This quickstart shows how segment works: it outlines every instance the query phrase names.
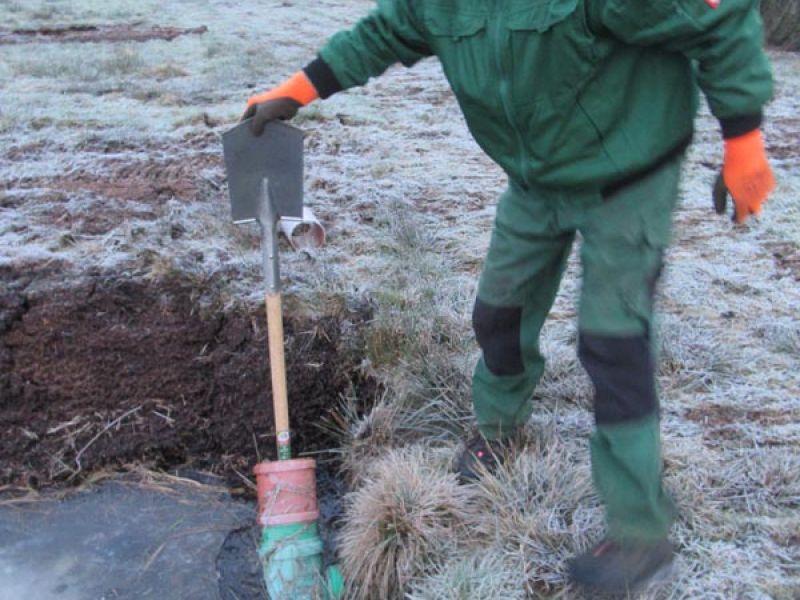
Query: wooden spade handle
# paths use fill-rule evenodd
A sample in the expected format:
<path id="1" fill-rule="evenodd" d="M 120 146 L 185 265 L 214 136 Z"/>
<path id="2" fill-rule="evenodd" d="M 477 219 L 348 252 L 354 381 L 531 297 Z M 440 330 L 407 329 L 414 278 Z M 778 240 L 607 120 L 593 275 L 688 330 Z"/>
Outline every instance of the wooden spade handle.
<path id="1" fill-rule="evenodd" d="M 266 306 L 268 330 L 268 339 L 273 397 L 273 402 L 279 459 L 289 459 L 291 454 L 287 387 L 284 348 L 283 322 L 282 317 L 281 294 L 266 294 Z"/>

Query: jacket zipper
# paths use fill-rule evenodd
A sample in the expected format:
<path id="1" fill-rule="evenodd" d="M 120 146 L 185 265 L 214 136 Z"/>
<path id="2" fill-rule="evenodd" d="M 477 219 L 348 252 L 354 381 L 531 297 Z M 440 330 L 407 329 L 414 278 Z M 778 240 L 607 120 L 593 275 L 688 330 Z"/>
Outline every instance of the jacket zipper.
<path id="1" fill-rule="evenodd" d="M 510 97 L 510 82 L 509 75 L 504 66 L 503 58 L 505 35 L 503 18 L 504 0 L 496 0 L 494 14 L 495 60 L 500 78 L 500 94 L 506 119 L 509 125 L 514 132 L 517 142 L 518 171 L 523 183 L 529 187 L 526 171 L 527 171 L 528 157 L 522 133 L 517 125 L 516 117 Z"/>

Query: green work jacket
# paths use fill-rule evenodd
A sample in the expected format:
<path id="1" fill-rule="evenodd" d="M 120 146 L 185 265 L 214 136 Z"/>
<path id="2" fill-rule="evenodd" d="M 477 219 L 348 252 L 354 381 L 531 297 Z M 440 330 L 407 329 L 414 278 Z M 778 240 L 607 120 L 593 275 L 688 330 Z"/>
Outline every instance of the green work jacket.
<path id="1" fill-rule="evenodd" d="M 378 6 L 351 29 L 334 35 L 318 54 L 342 89 L 362 85 L 397 62 L 410 66 L 426 56 L 437 55 L 471 132 L 480 146 L 521 186 L 603 188 L 632 177 L 684 148 L 691 137 L 700 87 L 727 138 L 759 127 L 762 108 L 773 92 L 770 68 L 763 47 L 763 35 L 757 0 L 721 0 L 715 9 L 716 0 L 378 0 Z"/>

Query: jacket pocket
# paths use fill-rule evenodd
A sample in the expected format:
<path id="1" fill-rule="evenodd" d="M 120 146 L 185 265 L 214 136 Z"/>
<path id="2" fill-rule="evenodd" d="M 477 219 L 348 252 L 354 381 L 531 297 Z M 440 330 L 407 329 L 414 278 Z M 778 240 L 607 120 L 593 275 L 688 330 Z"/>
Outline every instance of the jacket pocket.
<path id="1" fill-rule="evenodd" d="M 456 2 L 430 2 L 424 6 L 424 24 L 431 36 L 438 38 L 449 38 L 454 41 L 477 34 L 486 27 L 488 14 L 486 10 L 478 4 L 471 7 L 456 6 Z"/>
<path id="2" fill-rule="evenodd" d="M 554 25 L 564 20 L 575 11 L 579 0 L 523 0 L 513 2 L 507 23 L 509 28 L 513 30 L 527 30 L 541 32 L 547 31 Z"/>
<path id="3" fill-rule="evenodd" d="M 517 102 L 525 103 L 532 100 L 547 101 L 557 110 L 563 112 L 572 103 L 593 73 L 596 62 L 596 41 L 589 29 L 583 0 L 513 0 L 506 22 L 511 35 L 511 54 L 513 65 L 513 80 L 519 82 Z"/>
<path id="4" fill-rule="evenodd" d="M 525 129 L 528 154 L 546 163 L 551 163 L 571 159 L 583 153 L 592 152 L 597 145 L 596 132 L 585 124 L 579 125 L 575 120 L 577 99 L 595 72 L 596 64 L 595 38 L 588 27 L 584 0 L 511 0 L 505 26 L 509 29 L 512 91 L 512 102 Z"/>
<path id="5" fill-rule="evenodd" d="M 439 59 L 446 77 L 460 102 L 477 103 L 486 106 L 499 104 L 498 94 L 497 77 L 493 70 L 492 56 L 488 40 L 487 25 L 489 13 L 484 0 L 430 0 L 423 3 L 423 23 L 427 31 L 427 41 Z"/>

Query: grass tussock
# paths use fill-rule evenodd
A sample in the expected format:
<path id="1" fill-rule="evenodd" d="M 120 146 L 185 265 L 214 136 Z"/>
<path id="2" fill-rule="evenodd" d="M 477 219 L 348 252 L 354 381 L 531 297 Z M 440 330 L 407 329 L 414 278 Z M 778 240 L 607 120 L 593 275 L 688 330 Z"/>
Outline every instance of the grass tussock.
<path id="1" fill-rule="evenodd" d="M 551 430 L 543 429 L 528 433 L 524 448 L 519 449 L 516 458 L 492 476 L 484 477 L 479 485 L 482 508 L 480 522 L 474 525 L 500 552 L 511 560 L 524 564 L 525 586 L 529 594 L 551 593 L 564 586 L 565 580 L 563 569 L 564 561 L 578 549 L 587 547 L 602 535 L 602 512 L 593 496 L 587 449 L 584 444 L 558 436 Z"/>
<path id="2" fill-rule="evenodd" d="M 402 418 L 400 407 L 388 400 L 385 392 L 376 400 L 375 405 L 365 411 L 361 411 L 359 399 L 353 396 L 343 398 L 338 409 L 331 414 L 323 425 L 338 442 L 334 452 L 340 456 L 342 472 L 354 481 L 358 479 L 365 473 L 366 467 L 388 450 L 403 445 L 404 441 L 400 437 L 397 425 Z"/>
<path id="3" fill-rule="evenodd" d="M 405 598 L 409 600 L 467 600 L 495 598 L 506 600 L 521 600 L 526 598 L 524 564 L 494 552 L 488 552 L 484 548 L 437 566 L 430 575 L 423 579 L 413 582 L 410 591 Z"/>
<path id="4" fill-rule="evenodd" d="M 387 451 L 420 441 L 440 447 L 451 447 L 474 427 L 471 409 L 469 379 L 465 369 L 459 367 L 456 361 L 446 362 L 446 355 L 433 353 L 427 363 L 405 364 L 403 384 L 385 388 L 380 396 L 364 410 L 364 399 L 353 396 L 343 398 L 338 408 L 323 425 L 338 442 L 335 452 L 340 455 L 342 471 L 354 482 L 367 475 L 367 466 Z"/>
<path id="5" fill-rule="evenodd" d="M 465 524 L 472 520 L 474 491 L 457 483 L 455 476 L 447 472 L 447 467 L 420 446 L 408 449 L 391 451 L 372 465 L 361 487 L 346 498 L 346 521 L 340 536 L 340 550 L 341 566 L 349 583 L 351 596 L 355 600 L 380 598 L 389 600 L 403 597 L 403 591 L 410 582 L 431 568 L 452 550 L 466 534 Z"/>

